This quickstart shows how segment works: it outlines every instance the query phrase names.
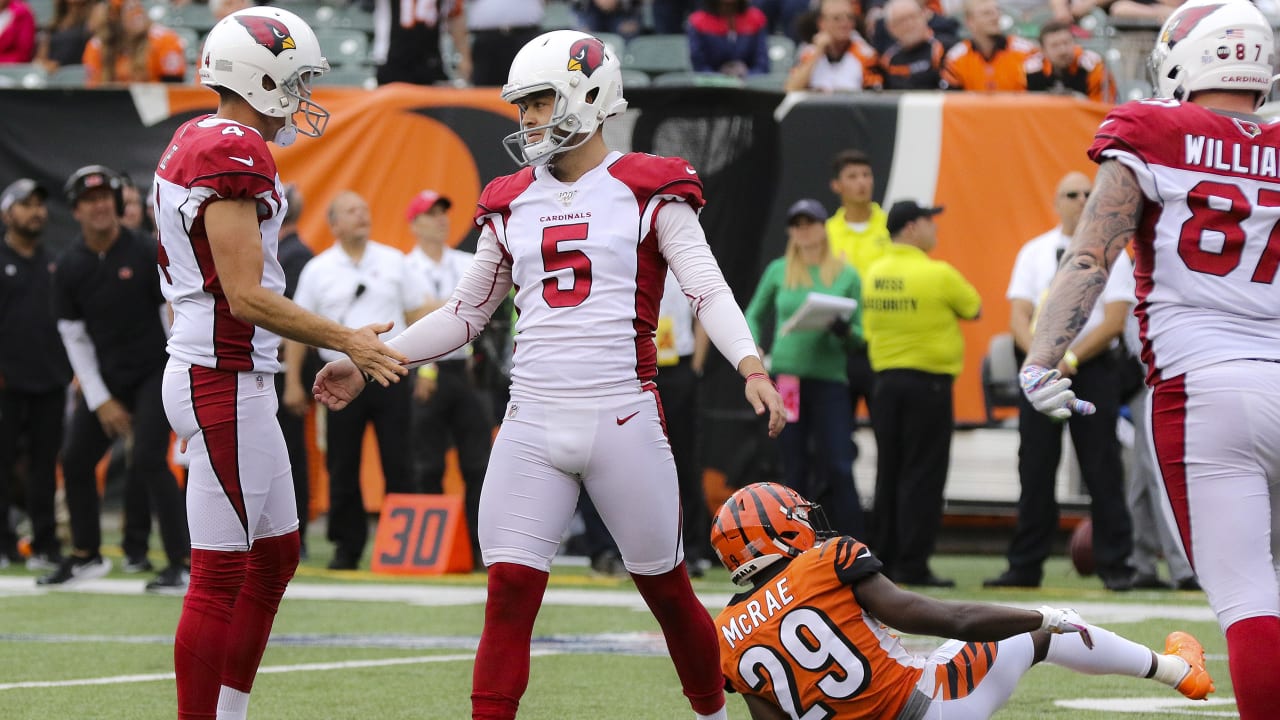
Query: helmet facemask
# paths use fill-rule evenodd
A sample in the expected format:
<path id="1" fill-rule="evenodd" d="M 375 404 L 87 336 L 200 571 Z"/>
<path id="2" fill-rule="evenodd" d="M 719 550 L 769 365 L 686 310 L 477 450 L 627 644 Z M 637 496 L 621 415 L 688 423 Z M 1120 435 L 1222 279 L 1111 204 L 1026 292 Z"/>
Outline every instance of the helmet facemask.
<path id="1" fill-rule="evenodd" d="M 312 91 L 311 83 L 313 78 L 330 70 L 328 64 L 325 60 L 322 67 L 304 67 L 283 83 L 281 87 L 286 96 L 292 99 L 295 109 L 289 116 L 289 123 L 297 128 L 298 133 L 311 137 L 320 137 L 326 129 L 330 113 L 311 99 Z M 294 119 L 301 112 L 303 123 L 296 123 Z"/>
<path id="2" fill-rule="evenodd" d="M 505 137 L 503 141 L 504 147 L 513 160 L 519 165 L 545 166 L 553 156 L 581 146 L 590 139 L 592 133 L 580 131 L 586 124 L 579 115 L 568 113 L 569 103 L 564 94 L 551 84 L 542 84 L 529 87 L 511 102 L 519 103 L 523 99 L 542 92 L 549 91 L 555 93 L 555 105 L 551 119 L 547 123 L 529 128 L 521 128 Z M 542 137 L 534 142 L 529 136 L 542 132 Z"/>

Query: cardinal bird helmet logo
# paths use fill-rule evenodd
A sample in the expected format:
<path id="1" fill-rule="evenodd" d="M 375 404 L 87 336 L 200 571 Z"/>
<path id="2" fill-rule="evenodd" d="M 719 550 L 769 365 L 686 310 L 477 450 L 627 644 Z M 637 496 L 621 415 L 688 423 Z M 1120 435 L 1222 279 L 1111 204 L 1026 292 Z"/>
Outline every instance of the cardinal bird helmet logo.
<path id="1" fill-rule="evenodd" d="M 296 43 L 289 30 L 284 24 L 277 19 L 255 15 L 237 15 L 236 20 L 247 30 L 257 43 L 265 47 L 277 57 L 286 50 L 292 50 L 296 48 Z"/>
<path id="2" fill-rule="evenodd" d="M 570 58 L 567 64 L 567 69 L 571 71 L 577 70 L 589 77 L 603 64 L 605 49 L 604 43 L 594 36 L 577 40 L 570 48 Z"/>

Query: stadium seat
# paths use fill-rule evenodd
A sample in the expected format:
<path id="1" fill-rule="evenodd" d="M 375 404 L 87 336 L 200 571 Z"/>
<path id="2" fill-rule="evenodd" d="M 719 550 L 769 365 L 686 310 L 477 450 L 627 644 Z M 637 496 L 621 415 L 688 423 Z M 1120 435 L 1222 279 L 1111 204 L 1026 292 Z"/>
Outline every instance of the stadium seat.
<path id="1" fill-rule="evenodd" d="M 148 10 L 148 15 L 153 21 L 174 29 L 181 28 L 190 28 L 202 36 L 216 24 L 207 4 L 199 3 L 189 3 L 180 5 L 165 3 L 151 6 Z"/>
<path id="2" fill-rule="evenodd" d="M 368 62 L 369 54 L 369 37 L 362 31 L 347 28 L 323 27 L 314 28 L 325 58 L 329 60 L 331 66 L 348 65 L 362 65 Z"/>
<path id="3" fill-rule="evenodd" d="M 551 1 L 546 3 L 544 15 L 541 24 L 542 30 L 573 29 L 578 28 L 578 20 L 572 8 L 568 2 Z"/>
<path id="4" fill-rule="evenodd" d="M 623 68 L 621 72 L 624 90 L 626 88 L 642 87 L 651 85 L 652 81 L 648 74 L 641 71 Z"/>
<path id="5" fill-rule="evenodd" d="M 658 75 L 653 79 L 653 84 L 659 86 L 684 86 L 707 87 L 743 87 L 743 80 L 717 73 L 701 73 L 688 71 L 671 72 Z"/>
<path id="6" fill-rule="evenodd" d="M 179 26 L 170 28 L 183 40 L 185 48 L 185 56 L 188 63 L 197 63 L 202 46 L 202 41 L 203 35 L 192 27 Z"/>
<path id="7" fill-rule="evenodd" d="M 0 64 L 0 88 L 16 88 L 33 89 L 45 87 L 47 81 L 47 75 L 43 67 L 38 64 L 16 64 Z"/>
<path id="8" fill-rule="evenodd" d="M 38 29 L 49 25 L 53 19 L 55 11 L 55 4 L 54 0 L 27 0 L 26 4 L 28 5 L 34 15 Z"/>
<path id="9" fill-rule="evenodd" d="M 625 67 L 646 72 L 652 75 L 676 72 L 687 72 L 692 70 L 689 52 L 688 39 L 683 35 L 649 35 L 635 37 L 629 42 L 623 55 L 623 63 Z"/>
<path id="10" fill-rule="evenodd" d="M 626 46 L 626 41 L 622 36 L 615 33 L 598 32 L 592 34 L 601 40 L 617 54 L 620 56 L 624 53 Z"/>
<path id="11" fill-rule="evenodd" d="M 373 68 L 359 65 L 339 65 L 333 67 L 330 71 L 319 76 L 315 81 L 316 85 L 360 87 L 367 89 L 372 89 L 376 87 L 376 81 Z"/>
<path id="12" fill-rule="evenodd" d="M 995 413 L 996 407 L 1017 408 L 1021 397 L 1021 390 L 1018 378 L 1018 366 L 1015 355 L 1013 337 L 1011 333 L 1005 332 L 993 336 L 989 342 L 988 350 L 981 363 L 981 378 L 985 413 L 988 424 L 1000 424 Z"/>
<path id="13" fill-rule="evenodd" d="M 770 35 L 767 42 L 768 46 L 768 54 L 770 61 L 770 67 L 775 70 L 787 70 L 793 65 L 796 51 L 796 45 L 794 41 L 783 35 Z"/>
<path id="14" fill-rule="evenodd" d="M 47 87 L 69 88 L 85 86 L 86 76 L 86 69 L 84 65 L 76 64 L 60 66 L 47 76 Z"/>

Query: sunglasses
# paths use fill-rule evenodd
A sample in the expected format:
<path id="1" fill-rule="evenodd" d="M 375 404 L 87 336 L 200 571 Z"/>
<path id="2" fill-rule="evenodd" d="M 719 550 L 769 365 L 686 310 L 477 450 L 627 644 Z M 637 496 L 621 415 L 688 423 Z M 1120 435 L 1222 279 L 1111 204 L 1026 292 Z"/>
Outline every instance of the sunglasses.
<path id="1" fill-rule="evenodd" d="M 1083 196 L 1086 200 L 1090 195 L 1090 191 L 1069 191 L 1062 193 L 1063 197 L 1074 200 L 1079 199 Z"/>

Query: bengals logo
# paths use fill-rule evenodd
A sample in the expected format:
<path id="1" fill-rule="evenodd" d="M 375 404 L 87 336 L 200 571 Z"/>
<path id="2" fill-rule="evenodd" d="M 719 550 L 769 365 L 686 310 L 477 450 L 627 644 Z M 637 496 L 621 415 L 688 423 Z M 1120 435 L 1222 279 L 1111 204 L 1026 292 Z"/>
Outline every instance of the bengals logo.
<path id="1" fill-rule="evenodd" d="M 1218 4 L 1193 8 L 1182 13 L 1170 27 L 1162 34 L 1161 42 L 1166 44 L 1171 48 L 1186 38 L 1195 27 L 1205 18 L 1224 5 Z"/>
<path id="2" fill-rule="evenodd" d="M 571 71 L 580 71 L 589 78 L 603 63 L 605 50 L 604 42 L 594 37 L 579 39 L 570 47 L 570 58 L 567 64 L 567 69 Z"/>
<path id="3" fill-rule="evenodd" d="M 249 32 L 256 42 L 269 50 L 277 57 L 286 50 L 296 49 L 296 44 L 287 27 L 277 19 L 253 15 L 237 16 L 236 20 Z"/>

